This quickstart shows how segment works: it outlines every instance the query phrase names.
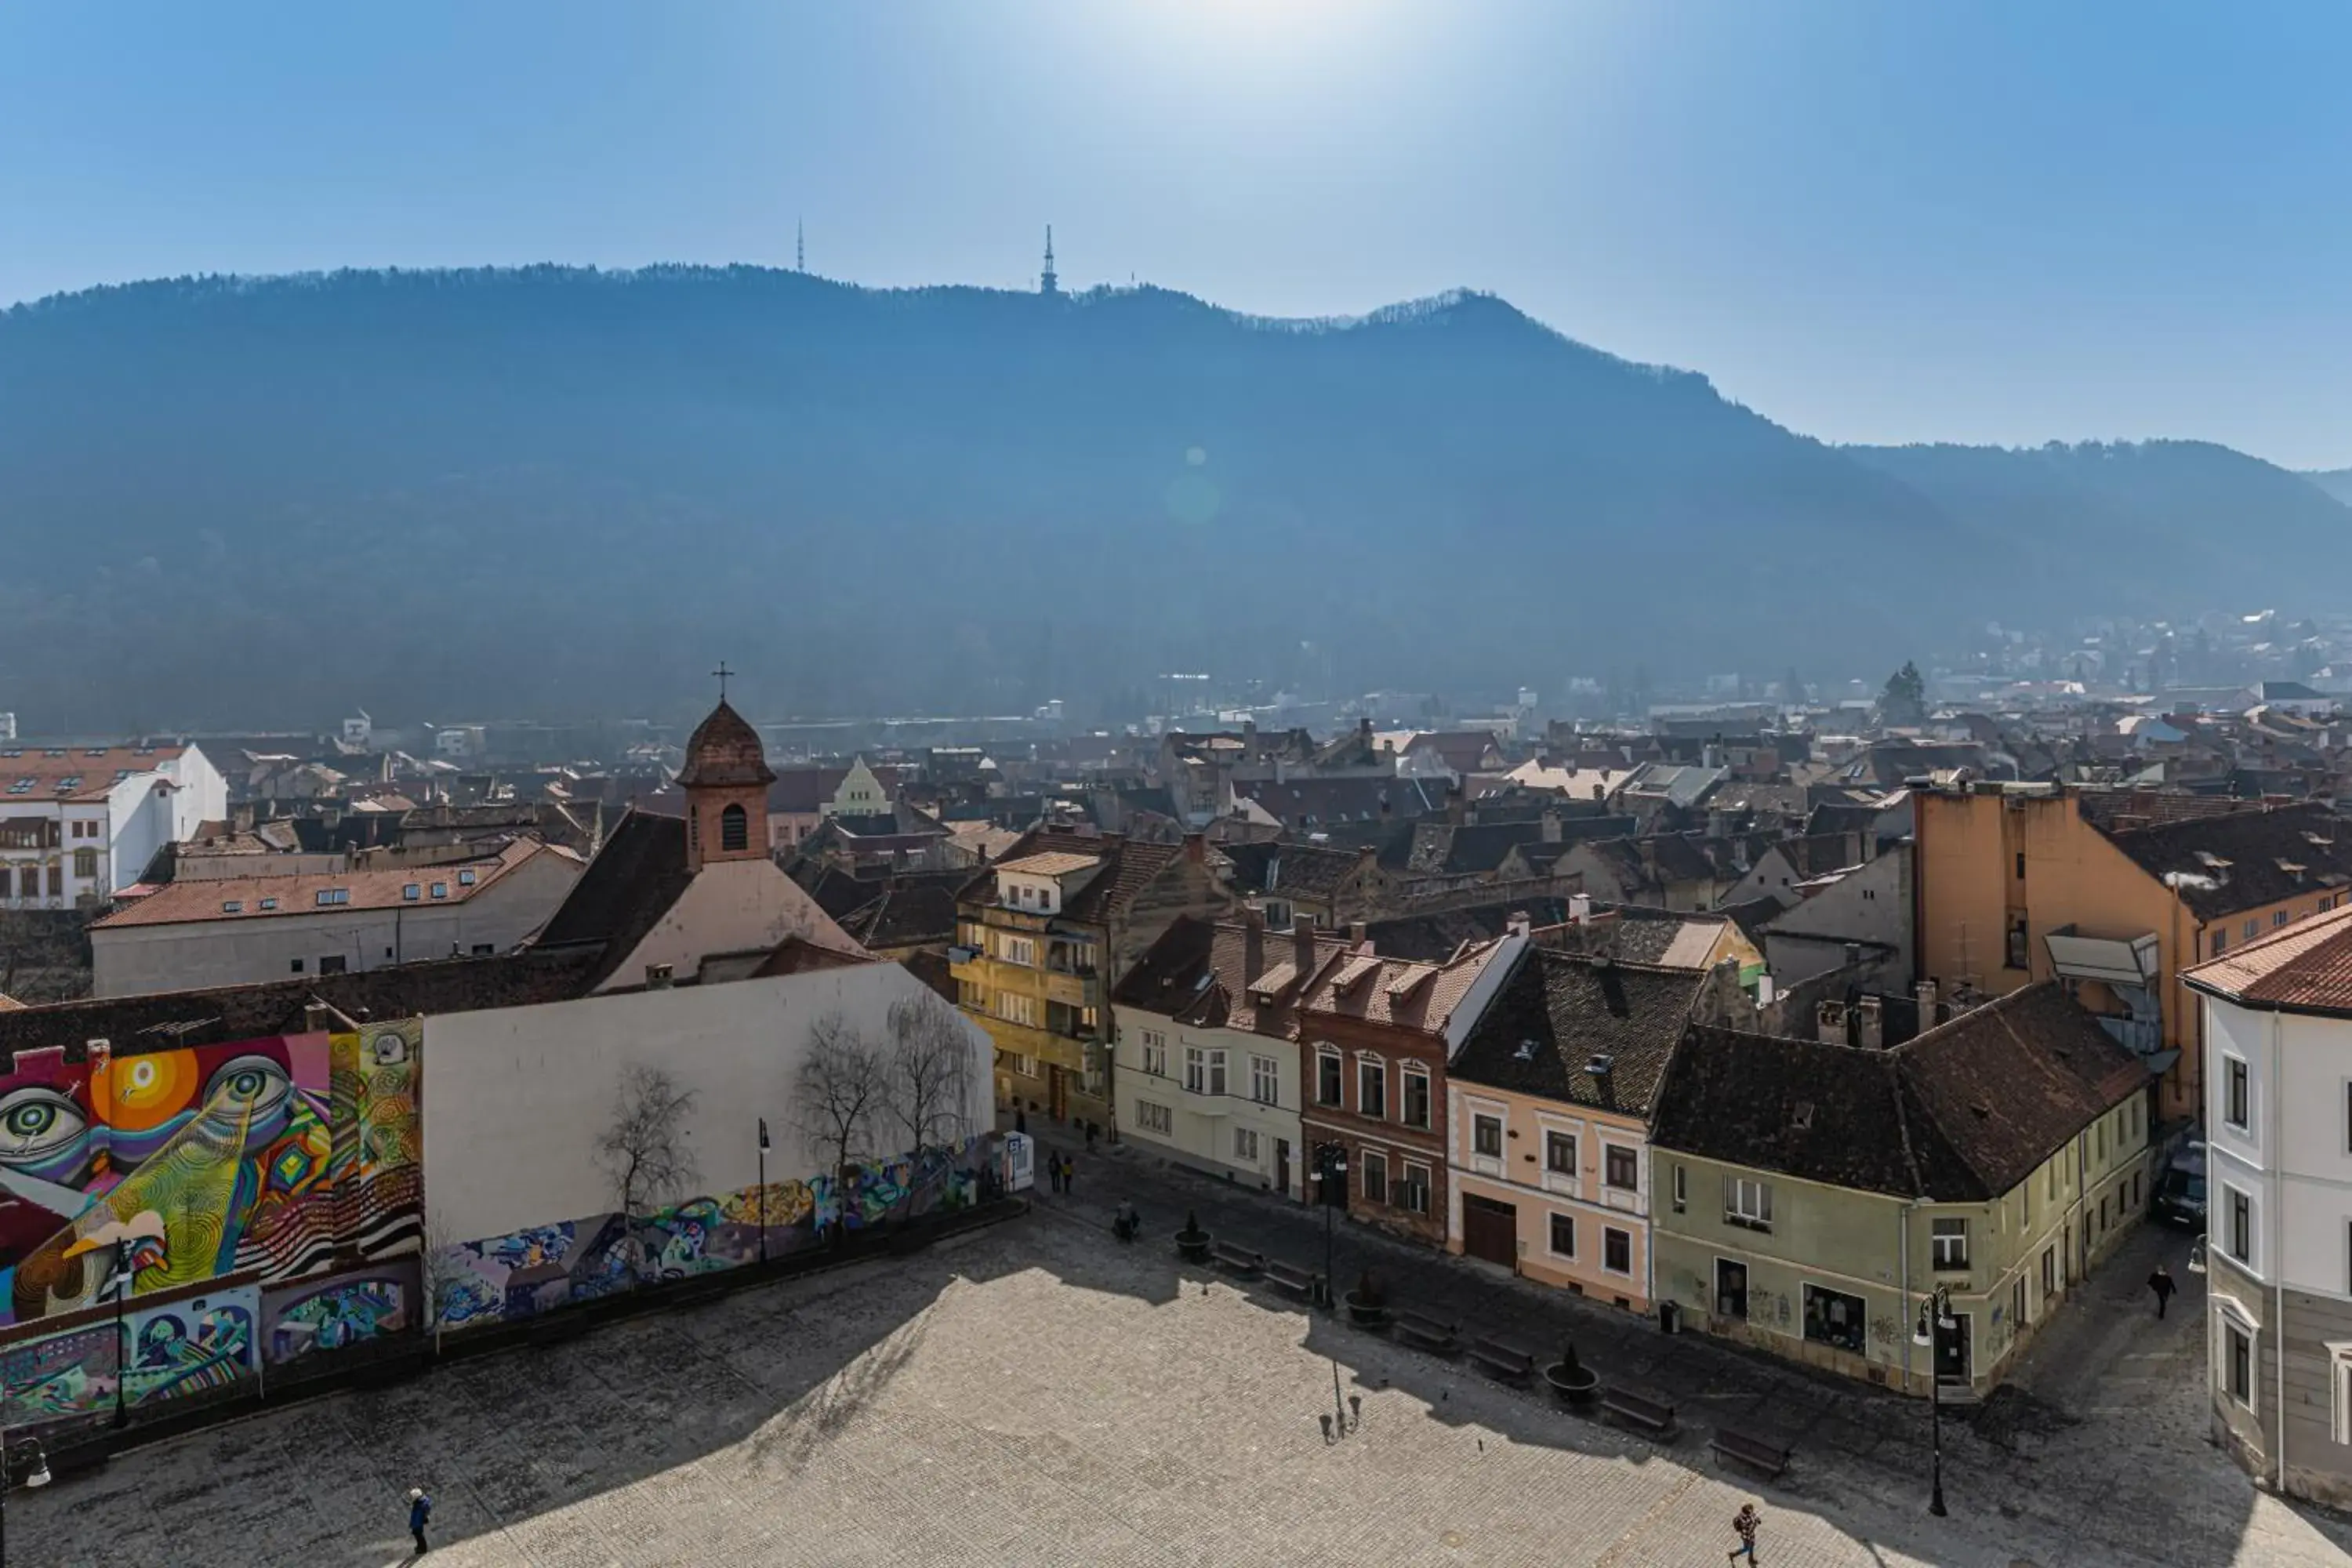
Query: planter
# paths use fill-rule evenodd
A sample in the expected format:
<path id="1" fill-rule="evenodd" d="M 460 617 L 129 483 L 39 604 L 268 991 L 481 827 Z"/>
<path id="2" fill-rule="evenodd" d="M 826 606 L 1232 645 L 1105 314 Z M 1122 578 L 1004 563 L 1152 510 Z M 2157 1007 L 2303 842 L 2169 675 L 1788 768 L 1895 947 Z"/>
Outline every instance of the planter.
<path id="1" fill-rule="evenodd" d="M 1174 1242 L 1181 1258 L 1189 1262 L 1204 1263 L 1209 1258 L 1213 1237 L 1207 1231 L 1179 1230 L 1174 1236 Z"/>
<path id="2" fill-rule="evenodd" d="M 1590 1406 L 1598 1399 L 1600 1382 L 1598 1373 L 1590 1368 L 1563 1363 L 1544 1367 L 1545 1379 L 1561 1403 L 1572 1408 Z"/>
<path id="3" fill-rule="evenodd" d="M 1351 1290 L 1344 1294 L 1343 1300 L 1349 1321 L 1356 1327 L 1370 1332 L 1385 1332 L 1390 1323 L 1389 1312 L 1382 1299 L 1366 1299 L 1359 1291 Z"/>

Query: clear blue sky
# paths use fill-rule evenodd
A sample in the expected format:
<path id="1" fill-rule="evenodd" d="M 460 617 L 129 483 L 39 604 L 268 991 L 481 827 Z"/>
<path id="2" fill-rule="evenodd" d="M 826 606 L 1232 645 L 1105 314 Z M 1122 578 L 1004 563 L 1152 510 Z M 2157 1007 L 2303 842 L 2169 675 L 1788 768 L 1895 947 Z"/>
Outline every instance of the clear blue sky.
<path id="1" fill-rule="evenodd" d="M 2352 462 L 2352 5 L 1795 0 L 1588 4 L 1570 0 L 840 0 L 835 5 L 412 0 L 377 5 L 8 0 L 0 9 L 0 301 L 164 273 L 522 262 L 792 261 L 794 218 L 806 218 L 811 268 L 861 282 L 1030 284 L 1049 220 L 1068 285 L 1146 279 L 1261 313 L 1342 314 L 1461 284 L 1494 290 L 1570 334 L 1627 356 L 1703 370 L 1730 396 L 1828 439 L 2000 441 L 2197 435 L 2299 467 Z"/>

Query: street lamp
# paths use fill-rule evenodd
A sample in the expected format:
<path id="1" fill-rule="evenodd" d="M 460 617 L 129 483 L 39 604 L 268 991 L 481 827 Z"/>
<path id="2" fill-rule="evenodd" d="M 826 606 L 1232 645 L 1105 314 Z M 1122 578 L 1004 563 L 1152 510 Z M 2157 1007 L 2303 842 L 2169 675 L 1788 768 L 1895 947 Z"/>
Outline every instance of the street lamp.
<path id="1" fill-rule="evenodd" d="M 768 1261 L 768 1241 L 765 1210 L 766 1185 L 764 1173 L 766 1154 L 770 1147 L 769 1129 L 764 1118 L 758 1118 L 758 1181 L 757 1220 L 759 1230 L 759 1258 L 763 1265 Z"/>
<path id="2" fill-rule="evenodd" d="M 1334 1208 L 1345 1201 L 1347 1167 L 1344 1144 L 1338 1142 L 1327 1142 L 1318 1145 L 1315 1152 L 1319 1199 L 1326 1210 L 1326 1268 L 1324 1273 L 1324 1292 L 1327 1310 L 1336 1310 L 1337 1297 L 1334 1277 Z"/>
<path id="3" fill-rule="evenodd" d="M 113 1258 L 115 1268 L 114 1299 L 114 1321 L 117 1347 L 117 1369 L 113 1426 L 119 1429 L 127 1426 L 127 1382 L 131 1363 L 127 1342 L 127 1329 L 124 1316 L 126 1301 L 132 1289 L 135 1278 L 132 1263 L 132 1241 L 125 1237 L 113 1242 Z"/>
<path id="4" fill-rule="evenodd" d="M 0 1438 L 0 1564 L 5 1564 L 5 1507 L 6 1492 L 21 1471 L 24 1485 L 29 1488 L 46 1487 L 51 1479 L 42 1445 L 37 1438 L 28 1438 L 12 1449 L 4 1438 Z"/>
<path id="5" fill-rule="evenodd" d="M 1940 1408 L 1940 1347 L 1944 1335 L 1959 1328 L 1950 1310 L 1948 1285 L 1938 1285 L 1921 1307 L 1914 1333 L 1914 1343 L 1930 1349 L 1929 1363 L 1931 1402 L 1932 1458 L 1932 1486 L 1929 1513 L 1939 1518 L 1947 1514 L 1941 1479 Z"/>

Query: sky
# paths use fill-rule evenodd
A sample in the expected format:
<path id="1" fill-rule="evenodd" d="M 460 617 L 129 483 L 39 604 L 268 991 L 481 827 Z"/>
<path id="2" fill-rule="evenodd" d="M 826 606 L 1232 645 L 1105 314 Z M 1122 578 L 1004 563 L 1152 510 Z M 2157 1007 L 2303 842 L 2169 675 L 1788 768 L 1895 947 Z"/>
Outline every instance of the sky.
<path id="1" fill-rule="evenodd" d="M 1626 357 L 1702 371 L 1725 394 L 1802 433 L 1849 442 L 2211 438 L 2296 468 L 2352 466 L 2352 5 L 2106 0 L 1772 0 L 1768 4 L 1540 0 L 404 0 L 393 6 L 8 0 L 0 8 L 0 303 L 153 275 L 530 263 L 791 262 L 799 221 L 812 271 L 878 287 L 951 281 L 1031 288 L 1050 222 L 1065 287 L 1149 281 L 1254 313 L 1342 316 L 1461 286 L 1493 291 L 1566 334 Z"/>

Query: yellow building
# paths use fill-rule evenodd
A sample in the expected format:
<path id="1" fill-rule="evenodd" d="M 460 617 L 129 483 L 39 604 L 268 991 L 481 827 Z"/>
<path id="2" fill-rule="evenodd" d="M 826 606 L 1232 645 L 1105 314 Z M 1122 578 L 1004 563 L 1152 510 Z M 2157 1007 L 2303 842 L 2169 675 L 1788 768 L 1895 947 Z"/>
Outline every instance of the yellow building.
<path id="1" fill-rule="evenodd" d="M 1037 830 L 965 887 L 957 900 L 957 943 L 949 953 L 959 1005 L 988 1032 L 997 1047 L 995 1081 L 998 1108 L 1116 1131 L 1108 992 L 1114 980 L 1181 914 L 1214 916 L 1233 902 L 1212 872 L 1197 835 L 1181 844 L 1144 843 L 1091 831 Z"/>
<path id="2" fill-rule="evenodd" d="M 1999 996 L 2053 977 L 2161 1074 L 2160 1113 L 2168 1118 L 2197 1116 L 2202 1094 L 2203 1016 L 2179 980 L 2181 971 L 2297 918 L 2333 907 L 2352 890 L 2352 837 L 2326 807 L 2172 795 L 1980 782 L 1915 793 L 1917 973 L 1940 988 Z"/>

